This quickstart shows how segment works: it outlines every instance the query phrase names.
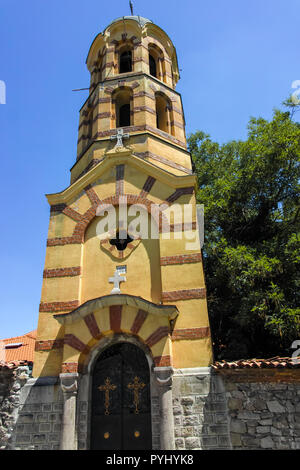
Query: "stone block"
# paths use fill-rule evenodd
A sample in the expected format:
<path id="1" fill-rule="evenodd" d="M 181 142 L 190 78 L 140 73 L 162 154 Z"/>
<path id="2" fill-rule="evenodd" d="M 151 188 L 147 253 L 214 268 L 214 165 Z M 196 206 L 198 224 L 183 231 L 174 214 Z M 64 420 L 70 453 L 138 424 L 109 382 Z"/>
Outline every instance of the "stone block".
<path id="1" fill-rule="evenodd" d="M 37 414 L 36 418 L 37 422 L 41 423 L 44 422 L 48 422 L 48 415 L 45 413 L 39 413 L 41 414 Z"/>
<path id="2" fill-rule="evenodd" d="M 59 442 L 60 440 L 60 433 L 51 433 L 48 438 L 49 442 L 53 443 L 54 442 Z"/>
<path id="3" fill-rule="evenodd" d="M 241 436 L 240 434 L 232 433 L 231 434 L 231 442 L 233 447 L 238 447 L 242 446 Z"/>
<path id="4" fill-rule="evenodd" d="M 185 448 L 188 449 L 192 450 L 193 449 L 199 449 L 200 447 L 200 443 L 199 438 L 195 437 L 187 437 L 185 440 Z"/>
<path id="5" fill-rule="evenodd" d="M 52 405 L 50 404 L 43 404 L 42 409 L 43 412 L 51 412 L 52 410 Z"/>
<path id="6" fill-rule="evenodd" d="M 267 437 L 262 438 L 260 442 L 262 448 L 265 449 L 270 449 L 275 447 L 274 444 L 274 443 L 271 437 L 267 436 Z"/>
<path id="7" fill-rule="evenodd" d="M 19 444 L 26 443 L 30 443 L 31 439 L 31 436 L 27 434 L 18 434 L 16 437 L 16 443 Z"/>
<path id="8" fill-rule="evenodd" d="M 181 400 L 181 404 L 186 406 L 190 406 L 194 404 L 194 398 L 189 396 L 190 397 L 182 397 Z"/>
<path id="9" fill-rule="evenodd" d="M 225 447 L 227 448 L 231 446 L 230 440 L 228 436 L 219 436 L 218 439 L 218 443 L 220 447 Z"/>
<path id="10" fill-rule="evenodd" d="M 227 414 L 223 413 L 216 413 L 215 416 L 215 422 L 216 424 L 220 424 L 227 423 L 228 419 L 228 418 Z"/>
<path id="11" fill-rule="evenodd" d="M 235 398 L 229 398 L 228 401 L 228 408 L 231 410 L 242 410 L 243 406 L 243 401 L 241 399 Z"/>
<path id="12" fill-rule="evenodd" d="M 206 449 L 210 448 L 215 447 L 218 445 L 218 441 L 217 437 L 213 436 L 203 436 L 201 439 L 203 448 Z"/>
<path id="13" fill-rule="evenodd" d="M 272 400 L 267 402 L 267 406 L 270 412 L 273 413 L 283 413 L 286 411 L 284 407 L 276 400 Z M 299 409 L 300 411 L 300 408 Z"/>
<path id="14" fill-rule="evenodd" d="M 183 426 L 194 426 L 199 424 L 199 419 L 198 415 L 189 415 L 191 416 L 187 416 L 183 417 Z"/>
<path id="15" fill-rule="evenodd" d="M 49 423 L 41 423 L 39 426 L 39 431 L 42 432 L 50 432 L 51 430 L 51 424 Z"/>
<path id="16" fill-rule="evenodd" d="M 242 421 L 237 419 L 232 419 L 230 423 L 230 429 L 232 433 L 237 433 L 242 434 L 246 433 L 246 426 L 245 422 Z"/>
<path id="17" fill-rule="evenodd" d="M 46 441 L 46 435 L 44 434 L 36 434 L 35 436 L 34 434 L 32 440 L 34 444 L 36 444 L 45 443 Z"/>
<path id="18" fill-rule="evenodd" d="M 256 428 L 256 432 L 259 434 L 266 434 L 270 432 L 270 426 L 259 426 Z"/>
<path id="19" fill-rule="evenodd" d="M 34 421 L 34 416 L 35 415 L 27 413 L 29 414 L 22 414 L 19 416 L 18 423 L 33 423 Z"/>
<path id="20" fill-rule="evenodd" d="M 175 446 L 177 450 L 184 450 L 185 448 L 185 446 L 184 439 L 180 438 L 176 438 L 178 439 L 175 439 Z"/>
<path id="21" fill-rule="evenodd" d="M 271 434 L 278 436 L 282 436 L 281 435 L 280 429 L 279 431 L 276 427 L 275 429 L 273 426 L 270 428 Z"/>

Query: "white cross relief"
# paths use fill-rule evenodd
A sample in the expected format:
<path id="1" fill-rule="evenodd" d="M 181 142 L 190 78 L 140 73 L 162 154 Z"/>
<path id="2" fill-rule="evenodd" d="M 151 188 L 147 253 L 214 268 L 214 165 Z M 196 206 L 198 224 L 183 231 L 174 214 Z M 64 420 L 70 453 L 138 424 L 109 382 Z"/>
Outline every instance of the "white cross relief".
<path id="1" fill-rule="evenodd" d="M 129 133 L 124 133 L 123 128 L 119 128 L 118 130 L 117 128 L 117 134 L 111 136 L 110 139 L 113 140 L 117 140 L 116 146 L 114 147 L 123 147 L 123 139 L 126 139 L 130 137 Z"/>
<path id="2" fill-rule="evenodd" d="M 125 273 L 126 273 L 126 267 L 124 270 L 124 267 L 117 267 L 116 272 L 115 270 L 114 276 L 109 278 L 109 283 L 113 283 L 114 285 L 114 287 L 112 291 L 111 290 L 111 294 L 119 294 L 121 293 L 120 288 L 120 283 L 122 282 L 126 282 L 126 277 L 124 276 L 119 275 Z"/>

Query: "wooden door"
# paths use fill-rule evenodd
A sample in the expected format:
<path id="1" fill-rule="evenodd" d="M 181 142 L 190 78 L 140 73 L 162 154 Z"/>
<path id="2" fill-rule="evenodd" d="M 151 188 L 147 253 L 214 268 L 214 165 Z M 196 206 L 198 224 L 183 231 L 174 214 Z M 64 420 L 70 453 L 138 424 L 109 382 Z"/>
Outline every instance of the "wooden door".
<path id="1" fill-rule="evenodd" d="M 152 448 L 151 417 L 149 370 L 148 362 L 143 351 L 130 343 L 118 343 L 103 351 L 95 366 L 93 374 L 92 397 L 91 438 L 91 449 L 100 450 L 139 450 Z"/>

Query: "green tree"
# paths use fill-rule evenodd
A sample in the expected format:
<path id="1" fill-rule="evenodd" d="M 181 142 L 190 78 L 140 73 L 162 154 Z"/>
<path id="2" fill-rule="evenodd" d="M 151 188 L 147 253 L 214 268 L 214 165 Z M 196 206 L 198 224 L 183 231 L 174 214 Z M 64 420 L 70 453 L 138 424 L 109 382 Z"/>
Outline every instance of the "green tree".
<path id="1" fill-rule="evenodd" d="M 300 339 L 299 267 L 300 263 L 300 210 L 299 206 L 300 146 L 300 124 L 293 121 L 294 108 L 290 111 L 275 110 L 271 121 L 251 118 L 248 127 L 248 138 L 244 141 L 234 141 L 221 145 L 212 141 L 209 136 L 200 131 L 190 135 L 188 142 L 198 180 L 197 202 L 205 207 L 205 240 L 203 248 L 204 267 L 208 294 L 208 304 L 214 348 L 215 359 L 234 359 L 256 357 L 269 357 L 278 355 L 291 356 L 290 346 L 295 339 Z"/>

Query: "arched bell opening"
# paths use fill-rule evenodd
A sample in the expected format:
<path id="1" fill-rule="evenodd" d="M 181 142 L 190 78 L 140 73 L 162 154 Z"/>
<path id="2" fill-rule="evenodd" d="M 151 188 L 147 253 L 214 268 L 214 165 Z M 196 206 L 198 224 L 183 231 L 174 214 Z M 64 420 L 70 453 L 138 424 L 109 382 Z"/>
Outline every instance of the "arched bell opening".
<path id="1" fill-rule="evenodd" d="M 112 102 L 113 107 L 113 111 L 112 128 L 118 128 L 127 127 L 132 125 L 132 114 L 131 110 L 132 102 L 132 90 L 125 87 L 121 89 L 120 88 L 115 91 Z"/>
<path id="2" fill-rule="evenodd" d="M 127 46 L 123 47 L 125 48 L 120 49 L 119 54 L 119 72 L 120 74 L 125 73 L 132 72 L 132 49 Z"/>
<path id="3" fill-rule="evenodd" d="M 170 100 L 162 93 L 158 92 L 155 94 L 156 110 L 156 124 L 157 128 L 169 134 L 174 135 L 174 126 L 172 125 L 173 121 L 173 112 Z"/>

